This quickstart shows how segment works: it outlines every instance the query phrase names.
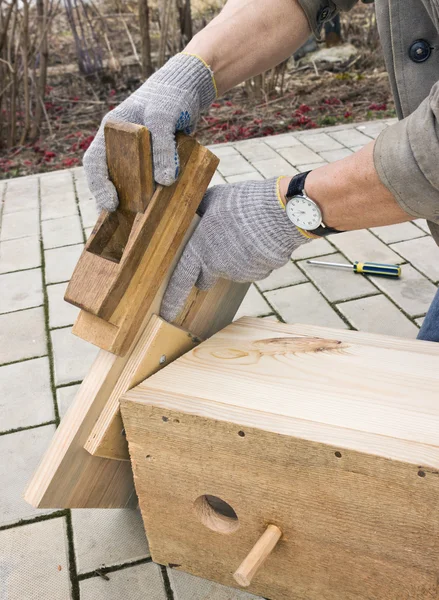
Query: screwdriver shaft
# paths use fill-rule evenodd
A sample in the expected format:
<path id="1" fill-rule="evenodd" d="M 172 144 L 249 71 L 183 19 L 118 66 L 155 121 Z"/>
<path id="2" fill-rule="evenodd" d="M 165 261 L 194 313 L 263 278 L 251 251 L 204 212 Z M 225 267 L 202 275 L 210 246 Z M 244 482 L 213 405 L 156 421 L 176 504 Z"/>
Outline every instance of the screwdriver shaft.
<path id="1" fill-rule="evenodd" d="M 328 267 L 339 268 L 349 269 L 352 270 L 353 268 L 353 264 L 345 264 L 339 263 L 327 262 L 312 260 L 307 260 L 307 263 L 315 265 Z"/>

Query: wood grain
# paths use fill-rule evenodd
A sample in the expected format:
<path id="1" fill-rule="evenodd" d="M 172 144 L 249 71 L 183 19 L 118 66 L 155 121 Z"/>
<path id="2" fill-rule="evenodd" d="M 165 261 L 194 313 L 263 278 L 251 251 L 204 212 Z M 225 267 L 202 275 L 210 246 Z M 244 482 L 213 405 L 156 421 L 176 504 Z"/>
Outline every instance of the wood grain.
<path id="1" fill-rule="evenodd" d="M 329 436 L 334 436 L 353 449 L 367 450 L 368 439 L 376 452 L 406 461 L 411 454 L 413 462 L 430 460 L 430 466 L 439 468 L 438 452 L 439 410 L 438 396 L 439 382 L 439 348 L 433 343 L 390 338 L 386 345 L 387 336 L 373 336 L 335 330 L 325 330 L 326 339 L 313 337 L 305 342 L 296 334 L 317 329 L 307 327 L 281 324 L 266 320 L 241 319 L 179 359 L 165 371 L 157 374 L 130 392 L 138 398 L 161 398 L 165 407 L 179 409 L 188 400 L 188 410 L 204 415 L 307 438 L 327 443 Z M 194 392 L 194 380 L 199 391 Z"/>
<path id="2" fill-rule="evenodd" d="M 435 600 L 439 597 L 438 578 L 439 550 L 439 471 L 411 461 L 398 461 L 368 453 L 250 426 L 241 420 L 244 409 L 238 414 L 227 404 L 222 411 L 224 419 L 211 418 L 209 411 L 196 415 L 182 402 L 180 411 L 171 409 L 172 396 L 158 407 L 154 397 L 145 399 L 139 392 L 139 386 L 127 394 L 122 403 L 122 412 L 128 438 L 137 491 L 153 560 L 229 586 L 238 587 L 231 574 L 269 524 L 275 524 L 283 533 L 283 537 L 254 577 L 248 592 L 275 600 L 371 600 Z M 197 499 L 206 494 L 221 498 L 236 511 L 240 527 L 226 535 L 211 530 L 200 521 L 195 506 Z M 253 371 L 245 383 L 239 375 L 235 380 L 233 402 L 239 405 L 242 396 L 252 395 Z M 261 426 L 279 398 L 279 387 L 271 394 L 261 376 L 257 381 L 264 388 L 266 409 L 258 421 Z M 199 369 L 192 382 L 191 396 L 200 404 L 205 402 L 203 369 Z M 178 362 L 187 362 L 185 356 L 147 381 L 174 370 Z M 286 400 L 294 405 L 294 391 L 285 386 L 283 393 Z M 413 399 L 415 406 L 422 398 L 422 387 Z M 230 388 L 216 390 L 222 400 Z M 236 370 L 231 369 L 230 378 L 236 377 Z M 395 351 L 397 361 L 401 351 Z"/>
<path id="3" fill-rule="evenodd" d="M 129 455 L 126 437 L 121 434 L 123 427 L 120 411 L 120 398 L 122 394 L 144 379 L 155 372 L 156 356 L 151 360 L 149 353 L 151 345 L 173 360 L 190 349 L 187 338 L 187 332 L 182 336 L 176 335 L 167 339 L 168 328 L 172 331 L 171 327 L 163 326 L 153 330 L 153 336 L 145 335 L 126 365 L 120 379 L 130 380 L 133 369 L 137 369 L 137 364 L 142 361 L 143 367 L 135 381 L 124 387 L 116 386 L 90 435 L 85 447 L 92 455 L 122 460 L 129 460 Z M 194 289 L 181 313 L 174 324 L 189 332 L 193 347 L 205 337 L 212 335 L 227 325 L 231 322 L 248 289 L 248 284 L 238 284 L 221 279 L 211 290 L 204 292 Z"/>
<path id="4" fill-rule="evenodd" d="M 274 549 L 282 536 L 282 531 L 275 525 L 269 524 L 267 528 L 255 544 L 233 575 L 236 582 L 241 586 L 248 587 L 259 569 Z"/>
<path id="5" fill-rule="evenodd" d="M 153 315 L 130 356 L 107 401 L 85 445 L 85 449 L 93 455 L 120 460 L 130 460 L 122 420 L 120 415 L 119 404 L 120 397 L 124 393 L 180 356 L 197 345 L 201 341 L 189 333 L 168 323 L 157 316 Z"/>

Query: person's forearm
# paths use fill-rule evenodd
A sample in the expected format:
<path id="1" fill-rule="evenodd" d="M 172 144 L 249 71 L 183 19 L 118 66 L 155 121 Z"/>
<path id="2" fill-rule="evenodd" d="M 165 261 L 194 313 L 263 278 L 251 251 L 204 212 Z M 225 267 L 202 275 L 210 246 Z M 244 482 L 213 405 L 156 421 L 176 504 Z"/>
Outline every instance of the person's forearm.
<path id="1" fill-rule="evenodd" d="M 371 142 L 361 150 L 343 159 L 313 170 L 307 177 L 305 183 L 305 193 L 318 204 L 322 211 L 323 221 L 326 225 L 341 231 L 355 230 L 410 221 L 415 218 L 404 211 L 398 204 L 393 196 L 380 180 L 374 166 L 373 151 L 375 142 Z M 284 200 L 290 178 L 284 178 L 280 183 L 280 192 Z"/>
<path id="2" fill-rule="evenodd" d="M 199 55 L 213 70 L 219 95 L 249 78 L 265 71 L 286 59 L 305 42 L 311 32 L 305 15 L 297 0 L 229 0 L 220 14 L 192 39 L 186 47 L 185 52 Z"/>

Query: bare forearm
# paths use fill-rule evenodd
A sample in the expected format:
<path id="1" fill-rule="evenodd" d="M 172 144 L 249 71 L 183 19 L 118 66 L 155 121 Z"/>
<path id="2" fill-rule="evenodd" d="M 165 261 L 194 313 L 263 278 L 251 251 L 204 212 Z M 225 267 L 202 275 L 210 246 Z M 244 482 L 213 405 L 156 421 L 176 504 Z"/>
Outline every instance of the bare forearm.
<path id="1" fill-rule="evenodd" d="M 278 64 L 290 56 L 297 48 L 301 46 L 310 34 L 310 30 L 305 14 L 296 0 L 229 0 L 220 14 L 192 39 L 184 51 L 201 56 L 212 68 L 220 95 L 237 84 Z"/>
<path id="2" fill-rule="evenodd" d="M 318 204 L 322 211 L 324 224 L 340 231 L 355 230 L 378 226 L 400 223 L 414 219 L 411 215 L 402 210 L 393 196 L 380 180 L 374 166 L 373 155 L 374 141 L 361 150 L 350 156 L 312 171 L 306 178 L 305 187 L 306 194 Z M 286 178 L 280 182 L 280 190 L 284 199 L 290 178 Z"/>

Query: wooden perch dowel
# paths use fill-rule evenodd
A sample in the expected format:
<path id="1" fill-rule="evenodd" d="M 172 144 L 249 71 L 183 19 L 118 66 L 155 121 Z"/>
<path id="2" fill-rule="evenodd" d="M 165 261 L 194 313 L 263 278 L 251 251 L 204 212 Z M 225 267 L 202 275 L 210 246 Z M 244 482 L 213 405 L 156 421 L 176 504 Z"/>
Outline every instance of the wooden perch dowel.
<path id="1" fill-rule="evenodd" d="M 270 524 L 262 535 L 258 540 L 249 553 L 235 572 L 233 576 L 235 580 L 240 586 L 245 587 L 249 586 L 254 576 L 260 567 L 273 550 L 282 536 L 282 532 L 276 525 Z"/>

